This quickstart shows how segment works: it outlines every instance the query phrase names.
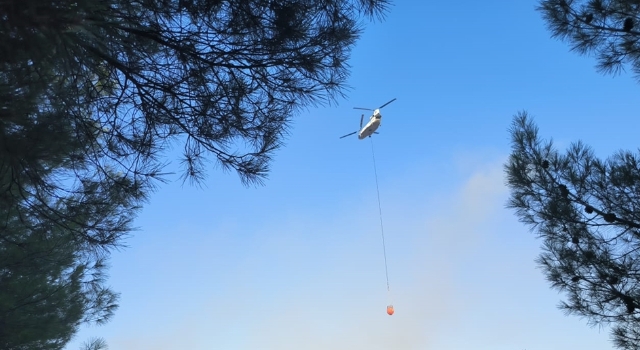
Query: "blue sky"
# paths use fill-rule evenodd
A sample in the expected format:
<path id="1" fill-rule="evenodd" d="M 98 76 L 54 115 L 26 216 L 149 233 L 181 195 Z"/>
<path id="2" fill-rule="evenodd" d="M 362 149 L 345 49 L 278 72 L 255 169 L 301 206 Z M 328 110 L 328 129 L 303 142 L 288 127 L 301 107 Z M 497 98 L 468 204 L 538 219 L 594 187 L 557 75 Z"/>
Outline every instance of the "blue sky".
<path id="1" fill-rule="evenodd" d="M 84 328 L 66 349 L 75 349 L 90 336 L 103 336 L 113 350 L 235 349 L 284 350 L 349 349 L 498 350 L 611 349 L 608 330 L 588 327 L 585 320 L 565 315 L 555 307 L 564 297 L 551 289 L 534 263 L 541 243 L 505 207 L 507 196 L 502 167 L 510 150 L 508 128 L 515 113 L 524 109 L 533 115 L 544 137 L 552 137 L 561 148 L 581 138 L 603 157 L 621 148 L 636 149 L 639 120 L 635 113 L 639 86 L 629 73 L 614 78 L 596 73 L 594 59 L 571 53 L 568 44 L 552 39 L 532 1 L 396 2 L 385 22 L 370 24 L 352 53 L 349 97 L 337 106 L 308 109 L 297 118 L 285 147 L 277 153 L 266 187 L 243 187 L 236 175 L 212 169 L 203 189 L 181 185 L 178 179 L 158 189 L 135 223 L 140 229 L 126 243 L 131 247 L 113 255 L 109 284 L 122 294 L 120 310 L 106 326 Z M 386 316 L 387 295 L 370 140 L 337 139 L 358 127 L 360 113 L 353 106 L 375 107 L 395 97 L 397 101 L 384 108 L 380 134 L 374 137 L 393 304 L 397 313 Z"/>

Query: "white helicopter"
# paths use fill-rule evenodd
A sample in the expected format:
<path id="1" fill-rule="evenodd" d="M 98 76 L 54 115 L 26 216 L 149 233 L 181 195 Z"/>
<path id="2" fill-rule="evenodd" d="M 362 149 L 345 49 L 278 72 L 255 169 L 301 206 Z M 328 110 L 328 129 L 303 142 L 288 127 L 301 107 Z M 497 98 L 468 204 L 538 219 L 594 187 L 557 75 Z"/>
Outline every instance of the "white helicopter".
<path id="1" fill-rule="evenodd" d="M 381 120 L 382 116 L 380 113 L 380 109 L 395 101 L 397 99 L 395 98 L 390 101 L 384 104 L 376 109 L 364 108 L 354 107 L 354 109 L 370 110 L 373 111 L 373 115 L 371 116 L 369 121 L 363 128 L 363 122 L 364 114 L 362 114 L 360 124 L 360 130 L 348 134 L 339 138 L 344 138 L 358 133 L 358 139 L 362 140 L 367 137 L 369 137 L 373 134 L 379 134 L 376 131 L 381 124 Z"/>

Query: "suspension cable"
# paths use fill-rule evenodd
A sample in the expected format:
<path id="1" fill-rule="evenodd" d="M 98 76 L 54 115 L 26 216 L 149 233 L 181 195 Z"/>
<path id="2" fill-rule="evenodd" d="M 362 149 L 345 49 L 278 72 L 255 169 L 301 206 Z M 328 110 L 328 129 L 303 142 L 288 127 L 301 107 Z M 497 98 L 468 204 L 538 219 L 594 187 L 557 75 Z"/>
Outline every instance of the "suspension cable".
<path id="1" fill-rule="evenodd" d="M 384 257 L 385 268 L 385 272 L 387 287 L 387 291 L 390 292 L 390 287 L 389 283 L 388 270 L 386 252 L 386 247 L 384 233 L 381 205 L 379 189 L 376 164 L 374 148 L 373 145 L 373 141 L 370 137 L 371 143 L 372 155 L 374 168 L 374 172 L 376 183 L 377 196 L 378 202 L 380 222 L 382 241 Z"/>

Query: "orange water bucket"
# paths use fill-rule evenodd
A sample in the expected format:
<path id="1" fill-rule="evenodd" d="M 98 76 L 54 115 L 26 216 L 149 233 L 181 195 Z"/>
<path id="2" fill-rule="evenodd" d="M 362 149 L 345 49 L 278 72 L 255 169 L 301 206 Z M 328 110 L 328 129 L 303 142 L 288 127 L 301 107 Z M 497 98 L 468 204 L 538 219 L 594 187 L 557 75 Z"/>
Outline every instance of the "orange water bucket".
<path id="1" fill-rule="evenodd" d="M 394 313 L 394 309 L 393 305 L 388 305 L 387 308 L 387 314 L 389 315 L 393 315 Z"/>

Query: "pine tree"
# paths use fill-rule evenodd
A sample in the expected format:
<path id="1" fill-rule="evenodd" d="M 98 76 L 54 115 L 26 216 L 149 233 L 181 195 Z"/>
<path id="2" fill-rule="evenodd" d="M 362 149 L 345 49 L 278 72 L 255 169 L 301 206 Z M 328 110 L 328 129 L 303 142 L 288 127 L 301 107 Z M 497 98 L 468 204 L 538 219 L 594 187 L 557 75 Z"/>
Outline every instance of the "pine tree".
<path id="1" fill-rule="evenodd" d="M 538 261 L 552 287 L 565 293 L 567 297 L 560 307 L 569 314 L 584 317 L 593 325 L 610 325 L 615 346 L 621 349 L 640 349 L 640 153 L 621 151 L 604 160 L 598 159 L 591 148 L 580 142 L 573 143 L 565 153 L 558 152 L 551 141 L 542 140 L 531 118 L 524 111 L 516 116 L 510 131 L 512 136 L 512 153 L 506 166 L 507 182 L 511 190 L 509 207 L 514 209 L 521 221 L 530 226 L 543 241 L 543 250 Z"/>
<path id="2" fill-rule="evenodd" d="M 581 54 L 594 54 L 597 58 L 597 69 L 604 73 L 618 73 L 623 70 L 625 64 L 629 64 L 633 72 L 640 78 L 640 1 L 636 0 L 545 0 L 540 2 L 539 8 L 553 36 L 570 42 L 572 49 Z"/>
<path id="3" fill-rule="evenodd" d="M 225 169 L 235 169 L 244 183 L 260 183 L 267 175 L 272 155 L 281 146 L 291 120 L 300 109 L 315 103 L 330 102 L 344 92 L 348 68 L 348 54 L 362 32 L 360 17 L 384 16 L 388 0 L 322 0 L 304 1 L 282 0 L 227 1 L 215 0 L 110 0 L 104 1 L 82 0 L 0 0 L 0 68 L 0 206 L 10 207 L 21 201 L 26 210 L 39 203 L 61 203 L 72 198 L 84 198 L 75 204 L 72 216 L 113 210 L 101 197 L 119 197 L 117 206 L 136 206 L 162 177 L 165 152 L 177 144 L 183 147 L 184 179 L 202 180 L 205 175 L 205 161 L 212 160 Z M 86 243 L 102 248 L 114 243 L 124 231 L 116 214 L 86 227 L 67 227 L 86 237 Z M 53 222 L 63 220 L 62 213 L 52 204 L 42 209 Z M 87 205 L 90 196 L 94 196 L 93 205 Z M 26 192 L 30 201 L 22 201 Z"/>
<path id="4" fill-rule="evenodd" d="M 104 324 L 112 316 L 117 307 L 118 295 L 104 285 L 107 255 L 87 250 L 84 241 L 75 235 L 75 231 L 64 229 L 62 225 L 54 225 L 46 218 L 33 215 L 24 217 L 17 207 L 13 210 L 5 210 L 2 219 L 2 233 L 0 241 L 0 348 L 9 350 L 52 349 L 62 349 L 75 333 L 80 325 L 86 323 Z M 76 217 L 76 221 L 92 221 L 90 215 L 83 218 Z"/>
<path id="5" fill-rule="evenodd" d="M 238 173 L 243 184 L 261 183 L 267 175 L 273 153 L 282 145 L 292 119 L 302 108 L 332 101 L 345 93 L 349 53 L 362 31 L 362 18 L 382 18 L 389 4 L 388 0 L 264 0 L 242 1 L 202 0 L 53 0 L 0 0 L 0 347 L 8 349 L 60 349 L 82 322 L 107 321 L 116 307 L 117 294 L 104 287 L 104 264 L 111 249 L 122 245 L 122 238 L 132 230 L 131 221 L 157 180 L 162 180 L 167 150 L 178 144 L 183 150 L 184 179 L 203 180 L 207 159 Z M 86 348 L 105 348 L 102 340 L 94 340 Z"/>
<path id="6" fill-rule="evenodd" d="M 244 183 L 259 183 L 267 174 L 272 154 L 282 143 L 292 117 L 302 108 L 318 103 L 330 102 L 343 93 L 348 72 L 347 56 L 362 31 L 360 16 L 383 16 L 388 0 L 321 0 L 305 1 L 283 0 L 226 1 L 218 0 L 110 0 L 104 1 L 82 0 L 5 0 L 0 3 L 0 12 L 5 18 L 0 41 L 0 64 L 4 65 L 5 102 L 29 91 L 33 86 L 40 87 L 39 102 L 59 111 L 78 134 L 80 143 L 90 142 L 96 126 L 104 133 L 104 143 L 94 144 L 82 153 L 85 157 L 97 159 L 126 174 L 141 176 L 155 176 L 161 163 L 157 157 L 174 142 L 180 143 L 184 150 L 185 178 L 200 179 L 204 176 L 204 162 L 208 156 L 224 168 L 236 170 Z M 12 112 L 20 99 L 3 111 L 19 119 L 25 117 Z"/>
<path id="7" fill-rule="evenodd" d="M 131 223 L 147 191 L 143 184 L 107 168 L 101 172 L 81 155 L 92 142 L 82 143 L 70 120 L 55 109 L 39 103 L 38 99 L 45 87 L 34 84 L 20 93 L 6 94 L 0 112 L 4 118 L 0 123 L 0 348 L 11 350 L 34 349 L 62 349 L 76 332 L 80 324 L 95 322 L 101 324 L 109 319 L 117 307 L 117 294 L 104 286 L 107 260 L 110 249 L 121 246 L 123 237 L 132 230 Z M 104 349 L 104 343 L 93 342 L 86 345 L 86 349 Z M 96 131 L 93 135 L 95 142 L 102 142 L 100 134 Z"/>

